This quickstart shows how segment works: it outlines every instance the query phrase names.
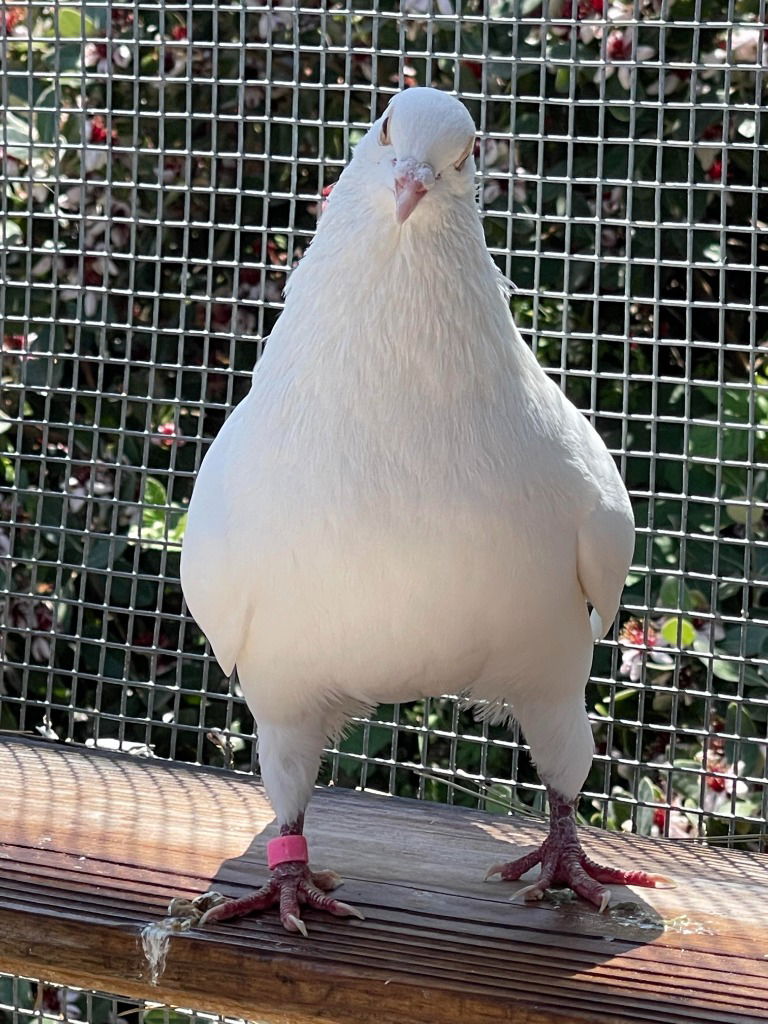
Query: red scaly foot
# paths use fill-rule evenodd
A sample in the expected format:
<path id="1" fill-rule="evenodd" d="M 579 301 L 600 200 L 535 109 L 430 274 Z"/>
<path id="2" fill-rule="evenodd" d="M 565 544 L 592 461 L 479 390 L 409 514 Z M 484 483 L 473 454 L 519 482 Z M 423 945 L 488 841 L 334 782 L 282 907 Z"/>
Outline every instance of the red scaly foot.
<path id="1" fill-rule="evenodd" d="M 536 882 L 522 889 L 514 895 L 513 900 L 540 900 L 549 886 L 567 886 L 580 896 L 595 905 L 602 913 L 610 903 L 611 893 L 602 883 L 608 883 L 665 888 L 674 887 L 675 883 L 667 877 L 638 870 L 631 871 L 603 866 L 593 861 L 584 853 L 578 838 L 575 821 L 575 802 L 569 801 L 549 788 L 550 816 L 550 834 L 539 848 L 511 862 L 492 866 L 486 874 L 486 879 L 500 873 L 502 880 L 515 881 L 535 865 L 541 863 L 541 872 Z"/>
<path id="2" fill-rule="evenodd" d="M 244 916 L 252 912 L 264 910 L 278 904 L 283 927 L 290 932 L 298 932 L 307 938 L 308 932 L 300 914 L 300 905 L 307 905 L 343 917 L 353 916 L 363 919 L 362 913 L 354 907 L 330 897 L 326 894 L 340 884 L 341 879 L 332 871 L 312 872 L 308 866 L 308 848 L 304 836 L 290 831 L 288 826 L 279 838 L 271 840 L 267 845 L 268 865 L 273 874 L 270 881 L 259 890 L 239 899 L 228 900 L 212 907 L 200 919 L 199 926 Z"/>

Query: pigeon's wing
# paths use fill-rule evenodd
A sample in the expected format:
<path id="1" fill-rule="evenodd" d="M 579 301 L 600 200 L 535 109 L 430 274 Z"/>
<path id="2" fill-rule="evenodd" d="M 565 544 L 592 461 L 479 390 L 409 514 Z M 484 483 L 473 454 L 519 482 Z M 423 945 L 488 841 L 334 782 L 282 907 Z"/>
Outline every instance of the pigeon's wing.
<path id="1" fill-rule="evenodd" d="M 625 487 L 612 458 L 599 437 L 587 421 L 583 420 L 586 430 L 585 445 L 589 471 L 595 486 L 595 502 L 579 526 L 577 545 L 577 567 L 579 582 L 586 598 L 593 607 L 591 622 L 595 639 L 600 639 L 607 633 L 616 615 L 634 550 L 635 528 L 631 504 Z"/>
<path id="2" fill-rule="evenodd" d="M 607 633 L 616 615 L 634 549 L 634 526 L 631 516 L 620 510 L 602 506 L 594 509 L 580 527 L 578 535 L 577 564 L 579 581 L 586 598 L 593 607 L 591 621 L 594 638 L 599 640 Z"/>
<path id="3" fill-rule="evenodd" d="M 190 504 L 181 555 L 181 580 L 183 593 L 190 611 L 210 642 L 218 662 L 225 674 L 231 674 L 245 637 L 248 610 L 243 575 L 244 552 L 235 550 L 228 524 L 231 514 L 227 499 L 232 492 L 228 460 L 229 424 L 237 413 L 229 420 L 209 451 L 198 474 Z"/>
<path id="4" fill-rule="evenodd" d="M 243 597 L 233 579 L 231 554 L 222 530 L 199 504 L 190 518 L 184 538 L 181 561 L 181 576 L 183 592 L 190 611 L 208 639 L 218 662 L 225 674 L 230 675 L 234 669 L 238 653 L 243 642 L 244 620 Z"/>

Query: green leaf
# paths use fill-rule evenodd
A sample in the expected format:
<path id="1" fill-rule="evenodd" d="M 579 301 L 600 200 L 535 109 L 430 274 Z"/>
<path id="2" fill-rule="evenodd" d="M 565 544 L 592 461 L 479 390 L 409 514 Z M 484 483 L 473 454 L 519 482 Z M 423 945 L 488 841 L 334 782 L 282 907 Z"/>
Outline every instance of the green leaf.
<path id="1" fill-rule="evenodd" d="M 642 835 L 650 835 L 652 829 L 654 812 L 654 808 L 649 806 L 638 806 L 636 816 L 636 833 Z M 646 777 L 642 777 L 639 782 L 637 795 L 639 801 L 650 803 L 658 802 L 659 797 L 652 782 Z"/>
<path id="2" fill-rule="evenodd" d="M 63 375 L 64 361 L 55 357 L 64 350 L 66 338 L 63 328 L 58 325 L 45 325 L 40 327 L 37 337 L 30 343 L 27 355 L 23 362 L 21 377 L 24 385 L 32 389 L 57 388 Z"/>
<path id="3" fill-rule="evenodd" d="M 611 794 L 611 799 L 609 803 L 609 827 L 616 830 L 620 830 L 624 822 L 629 820 L 631 816 L 632 805 L 625 790 L 617 786 L 612 789 Z M 624 799 L 617 799 L 620 797 L 624 797 Z"/>
<path id="4" fill-rule="evenodd" d="M 516 18 L 522 18 L 530 16 L 533 12 L 538 10 L 541 6 L 540 0 L 516 0 L 513 6 L 515 11 L 514 16 Z"/>
<path id="5" fill-rule="evenodd" d="M 110 537 L 89 535 L 85 542 L 84 561 L 86 566 L 93 569 L 104 569 L 114 565 L 117 560 L 128 545 L 128 538 L 123 536 Z"/>
<path id="6" fill-rule="evenodd" d="M 488 812 L 496 814 L 508 814 L 513 802 L 514 794 L 511 786 L 503 783 L 493 783 L 487 788 L 485 799 L 485 808 Z"/>
<path id="7" fill-rule="evenodd" d="M 662 636 L 669 646 L 684 648 L 688 648 L 692 646 L 697 636 L 695 627 L 687 618 L 671 618 L 666 621 L 660 631 Z"/>
<path id="8" fill-rule="evenodd" d="M 728 661 L 721 659 L 716 659 L 712 661 L 712 670 L 714 675 L 719 679 L 730 682 L 738 682 L 740 678 L 740 663 L 735 661 Z M 707 660 L 701 659 L 705 664 Z"/>
<path id="9" fill-rule="evenodd" d="M 4 218 L 0 223 L 0 244 L 6 245 L 23 244 L 24 237 L 22 229 L 17 222 L 9 218 Z"/>
<path id="10" fill-rule="evenodd" d="M 361 754 L 365 753 L 369 756 L 375 756 L 391 746 L 393 731 L 383 726 L 356 724 L 344 738 L 340 744 L 340 750 L 348 753 Z"/>
<path id="11" fill-rule="evenodd" d="M 179 547 L 186 527 L 186 509 L 175 503 L 169 503 L 166 489 L 163 482 L 149 475 L 144 481 L 142 492 L 142 514 L 140 526 L 134 523 L 128 531 L 128 537 L 140 543 L 142 547 L 150 549 L 163 549 L 169 547 Z"/>
<path id="12" fill-rule="evenodd" d="M 79 3 L 78 4 L 59 7 L 57 23 L 58 35 L 63 38 L 74 39 L 85 39 L 98 34 L 98 27 L 94 21 L 86 15 Z"/>
<path id="13" fill-rule="evenodd" d="M 731 701 L 727 709 L 725 729 L 727 733 L 739 736 L 739 740 L 726 740 L 725 747 L 725 755 L 729 764 L 736 766 L 740 761 L 744 763 L 744 773 L 749 776 L 762 776 L 765 760 L 762 746 L 754 742 L 741 742 L 751 737 L 757 737 L 758 731 L 746 707 Z"/>
<path id="14" fill-rule="evenodd" d="M 52 85 L 42 91 L 35 102 L 36 114 L 36 126 L 40 142 L 48 146 L 54 146 L 57 142 L 59 135 L 59 128 L 61 99 L 57 85 Z"/>
<path id="15" fill-rule="evenodd" d="M 93 22 L 96 31 L 100 34 L 104 34 L 103 31 L 107 26 L 109 13 L 109 9 L 105 4 L 104 6 L 91 4 L 87 4 L 85 7 L 87 18 Z"/>
<path id="16" fill-rule="evenodd" d="M 168 537 L 170 543 L 181 544 L 187 524 L 188 514 L 184 513 L 179 518 L 175 526 L 168 530 Z"/>
<path id="17" fill-rule="evenodd" d="M 6 456 L 0 456 L 0 467 L 3 471 L 0 475 L 0 480 L 4 480 L 6 484 L 19 486 L 19 482 L 16 478 L 16 471 L 14 463 L 11 459 Z"/>
<path id="18" fill-rule="evenodd" d="M 143 493 L 143 505 L 148 503 L 158 506 L 168 507 L 168 501 L 166 487 L 157 479 L 149 476 L 145 479 Z"/>
<path id="19" fill-rule="evenodd" d="M 33 125 L 27 120 L 9 110 L 4 110 L 3 115 L 4 123 L 2 133 L 2 139 L 3 147 L 7 155 L 26 163 L 30 161 L 32 154 L 32 146 L 37 140 L 37 134 Z"/>
<path id="20" fill-rule="evenodd" d="M 144 1024 L 191 1024 L 192 1017 L 179 1011 L 166 1007 L 157 1007 L 143 1014 L 143 1018 Z"/>
<path id="21" fill-rule="evenodd" d="M 0 1003 L 23 1010 L 32 1010 L 35 1003 L 30 982 L 13 976 L 3 975 L 0 978 Z"/>
<path id="22" fill-rule="evenodd" d="M 691 589 L 676 576 L 666 576 L 662 583 L 654 607 L 658 609 L 666 609 L 688 611 L 700 610 L 707 605 L 700 592 Z"/>
<path id="23" fill-rule="evenodd" d="M 726 514 L 734 522 L 743 525 L 757 526 L 763 518 L 763 508 L 752 504 L 738 504 L 728 503 L 725 507 Z M 745 497 L 741 496 L 746 501 Z"/>
<path id="24" fill-rule="evenodd" d="M 743 647 L 744 654 L 748 657 L 758 655 L 768 643 L 768 626 L 761 623 L 747 622 L 747 623 L 730 627 L 727 631 L 726 639 L 720 645 L 723 651 L 729 654 L 740 655 Z"/>
<path id="25" fill-rule="evenodd" d="M 698 805 L 700 798 L 702 771 L 702 767 L 699 762 L 687 759 L 678 759 L 673 762 L 673 770 L 670 774 L 672 789 L 685 798 L 693 801 Z M 687 771 L 679 770 L 675 771 L 674 769 L 687 769 Z"/>

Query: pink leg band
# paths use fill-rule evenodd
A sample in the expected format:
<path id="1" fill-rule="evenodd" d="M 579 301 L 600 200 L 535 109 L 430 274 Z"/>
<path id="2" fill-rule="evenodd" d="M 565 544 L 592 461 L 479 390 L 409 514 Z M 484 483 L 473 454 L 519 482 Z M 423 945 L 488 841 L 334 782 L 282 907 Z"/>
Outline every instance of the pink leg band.
<path id="1" fill-rule="evenodd" d="M 267 844 L 267 856 L 268 866 L 270 870 L 283 863 L 291 861 L 308 862 L 308 846 L 304 835 L 287 835 L 270 840 Z"/>

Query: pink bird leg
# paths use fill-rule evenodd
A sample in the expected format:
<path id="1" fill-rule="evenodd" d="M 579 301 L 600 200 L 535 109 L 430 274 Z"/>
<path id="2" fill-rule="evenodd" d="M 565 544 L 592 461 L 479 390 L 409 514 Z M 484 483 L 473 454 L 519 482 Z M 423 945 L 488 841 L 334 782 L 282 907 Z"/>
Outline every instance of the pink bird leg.
<path id="1" fill-rule="evenodd" d="M 244 897 L 225 901 L 211 908 L 200 918 L 200 926 L 244 916 L 277 905 L 284 928 L 290 932 L 297 932 L 307 937 L 307 927 L 301 918 L 300 905 L 307 905 L 330 913 L 335 916 L 364 918 L 356 908 L 326 895 L 340 884 L 341 878 L 331 870 L 312 872 L 308 865 L 308 854 L 306 841 L 303 836 L 303 815 L 294 824 L 281 827 L 280 838 L 272 840 L 267 845 L 268 863 L 273 876 L 262 888 Z"/>
<path id="2" fill-rule="evenodd" d="M 675 883 L 669 878 L 639 870 L 627 870 L 603 866 L 590 859 L 583 851 L 578 837 L 575 820 L 576 801 L 569 801 L 553 790 L 548 788 L 550 808 L 550 832 L 540 847 L 510 862 L 492 866 L 486 874 L 486 879 L 498 873 L 504 881 L 515 881 L 536 864 L 541 864 L 541 871 L 537 880 L 514 895 L 515 900 L 539 900 L 550 886 L 568 886 L 579 896 L 596 905 L 601 913 L 609 905 L 611 894 L 603 883 L 665 888 L 674 887 Z"/>

